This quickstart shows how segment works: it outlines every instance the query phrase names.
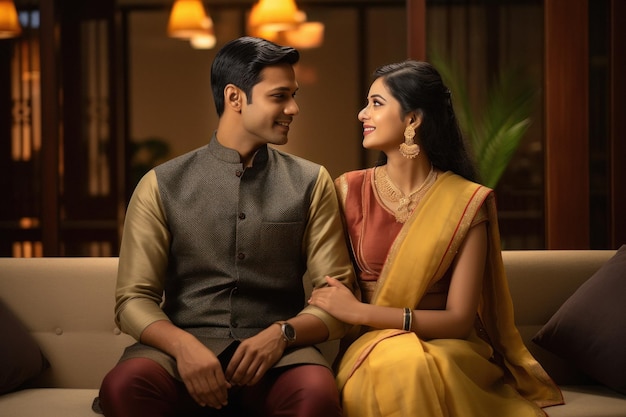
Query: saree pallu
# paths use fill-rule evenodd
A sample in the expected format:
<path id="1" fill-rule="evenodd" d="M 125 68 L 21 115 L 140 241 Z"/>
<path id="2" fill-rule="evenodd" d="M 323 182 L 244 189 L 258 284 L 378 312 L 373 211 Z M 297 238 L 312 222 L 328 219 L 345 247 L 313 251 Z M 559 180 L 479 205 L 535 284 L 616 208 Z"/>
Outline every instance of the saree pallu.
<path id="1" fill-rule="evenodd" d="M 466 339 L 446 339 L 420 340 L 415 333 L 392 329 L 367 331 L 352 342 L 341 358 L 337 371 L 337 380 L 342 396 L 345 417 L 463 417 L 492 416 L 537 417 L 546 415 L 540 407 L 563 403 L 561 391 L 527 350 L 514 323 L 513 307 L 503 266 L 494 197 L 490 189 L 468 181 L 448 171 L 440 176 L 403 227 L 391 247 L 371 304 L 396 307 L 415 307 L 430 286 L 442 277 L 453 261 L 480 207 L 485 203 L 488 213 L 488 252 L 477 322 L 482 324 Z"/>

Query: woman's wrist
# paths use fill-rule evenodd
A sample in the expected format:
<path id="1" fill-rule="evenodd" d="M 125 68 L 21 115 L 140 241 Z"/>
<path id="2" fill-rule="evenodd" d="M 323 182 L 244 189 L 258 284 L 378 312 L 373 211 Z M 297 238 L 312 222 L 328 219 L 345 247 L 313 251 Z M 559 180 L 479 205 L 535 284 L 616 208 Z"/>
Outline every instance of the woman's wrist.
<path id="1" fill-rule="evenodd" d="M 402 329 L 406 331 L 412 331 L 413 313 L 412 309 L 407 307 L 406 307 L 404 308 L 403 309 L 403 324 Z"/>

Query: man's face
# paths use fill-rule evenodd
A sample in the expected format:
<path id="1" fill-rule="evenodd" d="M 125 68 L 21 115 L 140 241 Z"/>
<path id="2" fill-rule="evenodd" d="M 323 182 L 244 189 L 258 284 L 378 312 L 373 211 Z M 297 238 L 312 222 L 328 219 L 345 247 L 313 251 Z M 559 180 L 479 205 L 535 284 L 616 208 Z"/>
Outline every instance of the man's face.
<path id="1" fill-rule="evenodd" d="M 299 108 L 295 100 L 295 94 L 298 88 L 293 67 L 289 64 L 285 63 L 267 67 L 261 71 L 261 81 L 254 86 L 251 93 L 252 97 L 251 103 L 247 103 L 247 100 L 243 100 L 242 117 L 244 130 L 249 133 L 251 139 L 257 145 L 269 144 L 282 145 L 287 143 L 288 139 L 289 126 L 293 119 L 299 112 Z"/>

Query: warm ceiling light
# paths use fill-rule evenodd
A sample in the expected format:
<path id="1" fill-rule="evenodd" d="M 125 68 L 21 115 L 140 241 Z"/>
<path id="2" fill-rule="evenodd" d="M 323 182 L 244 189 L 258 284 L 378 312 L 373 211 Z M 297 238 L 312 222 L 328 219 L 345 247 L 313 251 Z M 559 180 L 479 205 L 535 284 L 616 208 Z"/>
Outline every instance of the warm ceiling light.
<path id="1" fill-rule="evenodd" d="M 297 26 L 297 28 L 288 30 L 283 32 L 284 39 L 286 44 L 295 48 L 303 49 L 316 48 L 322 45 L 324 38 L 324 25 L 320 22 L 306 22 Z"/>
<path id="2" fill-rule="evenodd" d="M 262 26 L 267 30 L 271 30 L 276 31 L 289 29 L 300 23 L 297 8 L 294 0 L 261 0 L 253 6 L 248 21 L 249 28 L 253 31 Z"/>
<path id="3" fill-rule="evenodd" d="M 19 36 L 22 32 L 17 13 L 16 8 L 12 0 L 0 0 L 0 38 L 10 38 Z"/>
<path id="4" fill-rule="evenodd" d="M 190 39 L 196 35 L 206 35 L 209 28 L 210 21 L 201 0 L 175 0 L 170 13 L 167 30 L 169 36 L 184 39 Z"/>
<path id="5" fill-rule="evenodd" d="M 248 33 L 252 36 L 257 36 L 283 45 L 287 45 L 301 49 L 316 48 L 322 45 L 324 37 L 324 25 L 320 22 L 306 22 L 307 16 L 303 11 L 299 10 L 293 0 L 261 0 L 252 6 L 248 19 Z"/>
<path id="6" fill-rule="evenodd" d="M 252 36 L 262 38 L 268 40 L 272 42 L 279 43 L 279 35 L 283 32 L 274 30 L 271 27 L 261 26 L 254 28 L 250 28 L 248 33 Z"/>
<path id="7" fill-rule="evenodd" d="M 206 17 L 207 22 L 204 24 L 208 27 L 205 33 L 195 35 L 190 38 L 190 42 L 191 46 L 195 49 L 211 49 L 215 47 L 217 41 L 214 32 L 213 27 L 213 23 L 210 17 Z"/>
<path id="8" fill-rule="evenodd" d="M 211 34 L 205 35 L 196 35 L 191 38 L 190 41 L 191 46 L 195 49 L 210 49 L 214 48 L 217 42 L 215 35 Z"/>

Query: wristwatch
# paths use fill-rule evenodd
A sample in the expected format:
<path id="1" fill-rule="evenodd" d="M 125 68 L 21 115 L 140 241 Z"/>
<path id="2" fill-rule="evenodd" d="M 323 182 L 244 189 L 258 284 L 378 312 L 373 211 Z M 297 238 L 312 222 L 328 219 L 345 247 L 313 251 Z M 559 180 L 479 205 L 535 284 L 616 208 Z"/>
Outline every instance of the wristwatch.
<path id="1" fill-rule="evenodd" d="M 281 329 L 283 339 L 287 344 L 287 346 L 291 345 L 296 339 L 296 332 L 294 327 L 289 323 L 285 321 L 278 321 L 274 323 L 279 325 Z"/>

